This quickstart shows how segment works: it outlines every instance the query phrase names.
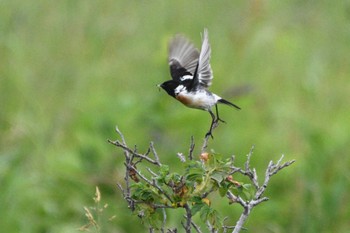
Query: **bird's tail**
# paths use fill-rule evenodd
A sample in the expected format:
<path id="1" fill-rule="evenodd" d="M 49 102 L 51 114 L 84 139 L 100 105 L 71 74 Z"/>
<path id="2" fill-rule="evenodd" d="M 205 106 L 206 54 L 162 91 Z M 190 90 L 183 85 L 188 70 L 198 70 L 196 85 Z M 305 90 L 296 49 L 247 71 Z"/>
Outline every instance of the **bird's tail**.
<path id="1" fill-rule="evenodd" d="M 219 99 L 218 102 L 228 105 L 234 107 L 238 109 L 242 109 L 240 107 L 224 99 Z"/>

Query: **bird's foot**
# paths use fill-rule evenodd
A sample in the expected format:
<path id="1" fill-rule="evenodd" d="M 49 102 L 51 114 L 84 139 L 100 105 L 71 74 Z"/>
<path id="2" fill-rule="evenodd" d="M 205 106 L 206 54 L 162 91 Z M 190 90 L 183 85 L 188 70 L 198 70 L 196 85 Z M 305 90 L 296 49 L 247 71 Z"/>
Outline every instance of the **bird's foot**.
<path id="1" fill-rule="evenodd" d="M 219 121 L 226 124 L 226 121 L 222 120 L 221 118 L 217 118 L 215 122 L 216 123 L 220 122 Z"/>

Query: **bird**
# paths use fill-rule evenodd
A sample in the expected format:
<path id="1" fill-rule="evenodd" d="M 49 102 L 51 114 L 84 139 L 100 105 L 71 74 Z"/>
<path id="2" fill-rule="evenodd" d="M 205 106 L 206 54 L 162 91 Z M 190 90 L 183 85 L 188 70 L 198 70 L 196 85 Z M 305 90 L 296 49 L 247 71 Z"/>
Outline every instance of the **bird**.
<path id="1" fill-rule="evenodd" d="M 205 27 L 202 39 L 202 43 L 200 52 L 185 36 L 180 34 L 176 35 L 169 43 L 168 60 L 170 68 L 171 80 L 166 81 L 159 85 L 158 86 L 165 90 L 168 94 L 189 108 L 199 109 L 209 112 L 212 119 L 209 130 L 206 134 L 205 137 L 211 136 L 213 139 L 212 131 L 219 121 L 226 123 L 219 116 L 217 103 L 221 103 L 238 109 L 242 109 L 239 106 L 224 99 L 218 95 L 213 93 L 208 90 L 212 83 L 213 77 L 213 72 L 210 64 L 211 52 L 211 48 L 209 42 L 208 31 Z M 212 109 L 215 105 L 216 115 L 213 113 Z"/>

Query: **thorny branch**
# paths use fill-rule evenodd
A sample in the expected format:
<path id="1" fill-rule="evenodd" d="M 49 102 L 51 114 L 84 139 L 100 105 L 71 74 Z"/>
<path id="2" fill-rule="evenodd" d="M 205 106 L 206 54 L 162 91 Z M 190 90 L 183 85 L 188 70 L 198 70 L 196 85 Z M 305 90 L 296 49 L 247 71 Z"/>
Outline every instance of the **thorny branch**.
<path id="1" fill-rule="evenodd" d="M 193 160 L 193 152 L 195 147 L 194 138 L 195 137 L 191 136 L 191 142 L 189 151 L 189 155 L 188 156 L 189 160 Z"/>
<path id="2" fill-rule="evenodd" d="M 125 189 L 118 182 L 117 186 L 122 192 L 124 198 L 128 203 L 129 208 L 134 211 L 137 204 L 146 204 L 150 205 L 155 209 L 161 209 L 163 217 L 160 231 L 165 233 L 166 225 L 167 215 L 165 210 L 180 207 L 178 206 L 174 207 L 173 205 L 154 203 L 146 203 L 142 201 L 133 199 L 131 193 L 131 180 L 137 183 L 143 181 L 155 189 L 167 199 L 170 203 L 174 203 L 170 194 L 165 190 L 159 186 L 155 178 L 149 179 L 137 169 L 136 164 L 145 161 L 157 167 L 161 167 L 162 165 L 153 143 L 151 142 L 148 149 L 144 154 L 138 153 L 136 147 L 133 149 L 127 146 L 124 136 L 116 126 L 116 131 L 119 135 L 122 141 L 114 141 L 108 140 L 108 142 L 123 150 L 125 158 L 124 164 L 126 168 L 124 180 L 125 180 Z M 229 176 L 235 173 L 239 173 L 249 178 L 256 191 L 254 197 L 250 200 L 245 200 L 241 197 L 232 193 L 231 191 L 227 191 L 226 196 L 232 203 L 237 203 L 243 207 L 243 211 L 235 226 L 222 226 L 223 232 L 226 232 L 232 228 L 232 233 L 237 233 L 244 229 L 243 225 L 247 219 L 253 208 L 259 204 L 268 200 L 268 198 L 263 196 L 271 177 L 284 168 L 289 166 L 295 162 L 295 159 L 282 164 L 283 154 L 276 164 L 271 160 L 265 172 L 265 177 L 261 186 L 258 181 L 258 176 L 255 168 L 251 168 L 250 162 L 254 149 L 254 145 L 248 154 L 243 168 L 234 166 L 235 157 L 231 156 Z M 184 208 L 186 213 L 184 217 L 186 221 L 181 223 L 186 233 L 190 233 L 193 228 L 197 233 L 201 233 L 200 227 L 193 222 L 191 208 L 187 202 L 181 207 Z M 193 161 L 193 154 L 195 146 L 194 139 L 195 138 L 191 137 L 188 159 Z M 166 185 L 173 190 L 181 189 L 184 184 L 181 185 L 183 177 L 182 176 L 180 184 L 170 183 Z M 201 153 L 205 153 L 210 135 L 206 135 L 201 149 Z M 212 232 L 217 232 L 218 230 L 214 228 L 207 221 L 207 228 Z M 181 153 L 177 153 L 178 156 L 182 162 L 186 162 L 186 157 Z M 158 175 L 147 167 L 146 169 L 154 178 Z M 177 228 L 173 229 L 168 228 L 166 232 L 177 232 Z M 154 228 L 150 227 L 148 232 L 154 232 Z M 213 190 L 204 194 L 203 199 Z M 212 125 L 214 129 L 218 125 Z M 152 153 L 153 158 L 149 157 Z"/>
<path id="3" fill-rule="evenodd" d="M 273 161 L 270 161 L 266 170 L 265 175 L 264 183 L 260 186 L 258 182 L 258 177 L 255 168 L 251 169 L 250 166 L 250 160 L 253 153 L 254 145 L 247 156 L 247 160 L 245 164 L 245 171 L 237 167 L 233 167 L 231 174 L 238 172 L 245 176 L 249 177 L 255 188 L 256 192 L 253 199 L 249 201 L 245 201 L 240 197 L 233 194 L 229 191 L 226 196 L 233 202 L 238 202 L 244 209 L 244 210 L 236 224 L 236 225 L 232 233 L 238 233 L 242 228 L 244 223 L 251 212 L 252 208 L 261 203 L 268 200 L 268 198 L 262 196 L 266 189 L 270 180 L 270 178 L 284 168 L 289 166 L 295 162 L 295 159 L 281 164 L 284 157 L 284 155 L 282 155 L 275 165 Z"/>

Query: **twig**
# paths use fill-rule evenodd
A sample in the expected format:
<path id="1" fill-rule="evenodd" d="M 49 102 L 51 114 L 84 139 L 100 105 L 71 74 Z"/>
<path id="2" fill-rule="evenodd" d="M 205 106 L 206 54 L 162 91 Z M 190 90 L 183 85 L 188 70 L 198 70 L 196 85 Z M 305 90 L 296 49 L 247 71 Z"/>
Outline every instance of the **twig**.
<path id="1" fill-rule="evenodd" d="M 124 199 L 127 201 L 129 209 L 130 208 L 133 212 L 135 209 L 135 205 L 134 201 L 131 197 L 130 182 L 130 170 L 128 169 L 126 169 L 124 178 L 126 185 L 126 190 L 124 190 L 120 184 L 117 184 L 120 189 L 122 190 Z M 133 155 L 130 155 L 129 150 L 123 150 L 124 152 L 125 159 L 125 163 L 129 165 L 126 167 L 129 167 L 132 163 Z M 127 148 L 127 145 L 124 136 L 121 132 L 118 127 L 114 128 L 121 138 L 122 142 L 122 143 L 119 144 Z M 108 141 L 111 143 L 111 142 L 109 139 Z"/>
<path id="2" fill-rule="evenodd" d="M 159 176 L 149 168 L 148 167 L 146 168 L 150 173 L 151 174 L 155 177 Z"/>
<path id="3" fill-rule="evenodd" d="M 259 189 L 258 178 L 255 168 L 251 169 L 250 167 L 250 163 L 251 157 L 253 153 L 254 148 L 254 144 L 247 156 L 247 159 L 244 166 L 245 167 L 244 171 L 243 169 L 239 167 L 236 167 L 232 164 L 234 164 L 235 157 L 233 156 L 231 156 L 231 171 L 229 174 L 231 175 L 237 172 L 241 173 L 243 175 L 248 177 L 252 182 L 252 183 L 257 191 Z"/>
<path id="4" fill-rule="evenodd" d="M 117 126 L 116 127 L 115 129 L 117 133 L 118 133 L 121 138 L 124 145 L 126 145 L 126 142 L 124 136 L 121 132 Z"/>
<path id="5" fill-rule="evenodd" d="M 156 209 L 174 209 L 174 207 L 172 206 L 160 204 L 153 204 L 152 207 Z"/>
<path id="6" fill-rule="evenodd" d="M 253 199 L 249 201 L 245 201 L 240 197 L 233 194 L 229 191 L 227 192 L 227 196 L 231 201 L 239 203 L 244 209 L 244 210 L 236 224 L 236 225 L 232 233 L 238 233 L 243 227 L 243 225 L 251 212 L 253 208 L 262 202 L 269 200 L 267 197 L 262 197 L 262 196 L 266 189 L 270 180 L 271 176 L 277 173 L 284 168 L 287 167 L 295 162 L 295 160 L 288 161 L 281 165 L 280 165 L 284 156 L 282 155 L 280 159 L 279 159 L 275 165 L 272 161 L 270 161 L 265 173 L 265 178 L 262 186 L 259 186 L 255 169 L 250 169 L 250 158 L 252 154 L 252 149 L 247 158 L 247 162 L 245 163 L 245 167 L 246 171 L 243 172 L 247 175 L 252 181 L 257 189 L 257 191 Z"/>
<path id="7" fill-rule="evenodd" d="M 230 226 L 224 225 L 222 226 L 223 230 L 223 233 L 227 233 L 227 230 L 232 229 L 236 228 L 234 227 L 236 226 Z M 227 217 L 225 217 L 223 221 L 223 223 L 229 218 Z M 247 230 L 247 228 L 242 227 L 242 230 Z"/>
<path id="8" fill-rule="evenodd" d="M 210 135 L 206 135 L 206 138 L 205 136 L 204 141 L 201 149 L 201 153 L 204 153 L 206 148 L 207 148 L 208 141 L 210 137 Z"/>
<path id="9" fill-rule="evenodd" d="M 124 190 L 120 184 L 118 182 L 117 184 L 118 188 L 120 189 L 123 195 L 124 195 Z"/>
<path id="10" fill-rule="evenodd" d="M 177 229 L 176 228 L 174 229 L 166 229 L 168 230 L 167 233 L 177 233 Z"/>
<path id="11" fill-rule="evenodd" d="M 184 207 L 186 211 L 186 225 L 184 226 L 186 233 L 191 233 L 192 217 L 191 209 L 190 208 L 187 203 L 184 206 Z"/>
<path id="12" fill-rule="evenodd" d="M 257 190 L 256 195 L 255 194 L 256 199 L 260 198 L 265 191 L 271 177 L 284 168 L 289 166 L 295 162 L 295 160 L 293 160 L 283 163 L 285 164 L 280 165 L 284 156 L 283 154 L 280 159 L 277 162 L 277 164 L 274 164 L 273 161 L 270 161 L 267 169 L 266 169 L 264 182 L 262 186 Z"/>
<path id="13" fill-rule="evenodd" d="M 163 218 L 161 230 L 162 233 L 164 233 L 164 229 L 166 224 L 167 215 L 166 214 L 165 208 L 162 208 Z"/>
<path id="14" fill-rule="evenodd" d="M 255 146 L 253 145 L 250 150 L 249 154 L 247 156 L 247 161 L 245 163 L 245 170 L 248 171 L 250 170 L 250 163 L 251 157 L 253 153 Z"/>
<path id="15" fill-rule="evenodd" d="M 199 226 L 198 226 L 192 221 L 191 223 L 193 227 L 197 232 L 198 233 L 202 233 Z"/>
<path id="16" fill-rule="evenodd" d="M 149 153 L 146 153 L 146 155 L 140 154 L 135 151 L 137 150 L 132 150 L 122 143 L 121 143 L 117 140 L 118 141 L 114 141 L 108 140 L 108 142 L 114 145 L 123 149 L 124 151 L 134 155 L 136 157 L 146 160 L 151 163 L 158 166 L 162 166 L 161 165 L 157 160 L 154 160 L 146 156 Z"/>
<path id="17" fill-rule="evenodd" d="M 150 144 L 150 148 L 155 158 L 155 160 L 160 167 L 161 165 L 161 164 L 157 153 L 154 147 L 154 143 L 152 141 Z"/>
<path id="18" fill-rule="evenodd" d="M 250 168 L 250 163 L 251 157 L 255 148 L 254 144 L 250 150 L 249 154 L 247 156 L 247 160 L 245 164 L 245 171 L 248 176 L 252 182 L 256 190 L 259 186 L 258 181 L 258 177 L 255 168 L 251 169 Z"/>
<path id="19" fill-rule="evenodd" d="M 189 150 L 189 155 L 188 156 L 189 160 L 193 160 L 193 152 L 195 147 L 194 138 L 195 137 L 191 136 L 191 142 Z"/>

